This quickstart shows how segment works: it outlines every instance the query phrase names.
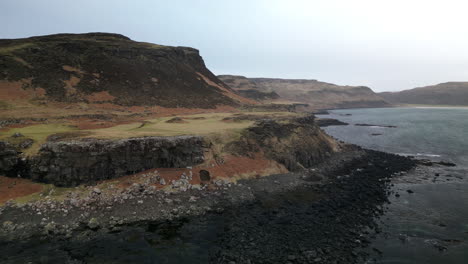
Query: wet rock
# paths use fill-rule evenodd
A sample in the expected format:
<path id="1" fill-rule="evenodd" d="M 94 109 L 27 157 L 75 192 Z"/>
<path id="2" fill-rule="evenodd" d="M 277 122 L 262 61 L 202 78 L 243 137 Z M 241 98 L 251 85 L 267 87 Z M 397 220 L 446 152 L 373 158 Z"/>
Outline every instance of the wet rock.
<path id="1" fill-rule="evenodd" d="M 100 226 L 100 225 L 99 221 L 95 218 L 92 218 L 88 221 L 87 226 L 92 230 L 97 230 Z"/>

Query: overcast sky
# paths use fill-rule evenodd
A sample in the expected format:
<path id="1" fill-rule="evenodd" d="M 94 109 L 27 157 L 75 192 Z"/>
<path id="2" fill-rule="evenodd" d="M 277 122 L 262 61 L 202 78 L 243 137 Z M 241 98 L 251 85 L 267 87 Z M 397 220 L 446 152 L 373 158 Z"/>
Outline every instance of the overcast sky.
<path id="1" fill-rule="evenodd" d="M 321 1 L 303 0 L 126 0 L 0 0 L 0 38 L 16 38 L 56 33 L 108 32 L 121 33 L 135 40 L 168 45 L 187 46 L 199 49 L 209 69 L 216 74 L 237 74 L 252 77 L 269 77 L 314 79 L 344 85 L 366 85 L 377 91 L 399 90 L 450 81 L 468 81 L 468 1 L 445 0 L 441 1 L 421 0 L 325 0 Z"/>

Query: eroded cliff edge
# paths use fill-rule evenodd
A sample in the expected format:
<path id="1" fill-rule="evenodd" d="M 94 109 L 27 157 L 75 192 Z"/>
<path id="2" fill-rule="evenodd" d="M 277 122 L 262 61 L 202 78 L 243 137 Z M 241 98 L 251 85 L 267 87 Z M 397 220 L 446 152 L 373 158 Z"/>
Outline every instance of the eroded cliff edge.
<path id="1" fill-rule="evenodd" d="M 10 176 L 28 178 L 38 182 L 49 183 L 59 186 L 75 186 L 133 174 L 155 168 L 182 168 L 200 165 L 204 165 L 209 172 L 216 174 L 215 166 L 230 162 L 236 163 L 236 159 L 228 160 L 226 156 L 243 157 L 254 162 L 257 158 L 270 161 L 269 165 L 283 168 L 280 172 L 289 171 L 295 171 L 312 166 L 324 160 L 333 153 L 341 150 L 341 145 L 322 131 L 317 125 L 313 115 L 297 117 L 290 117 L 279 120 L 269 119 L 260 119 L 252 126 L 240 132 L 240 136 L 227 142 L 215 142 L 208 136 L 145 137 L 115 140 L 87 139 L 69 141 L 49 142 L 43 145 L 37 155 L 30 157 L 23 157 L 20 152 L 7 143 L 2 142 L 3 149 L 0 154 L 0 173 Z"/>

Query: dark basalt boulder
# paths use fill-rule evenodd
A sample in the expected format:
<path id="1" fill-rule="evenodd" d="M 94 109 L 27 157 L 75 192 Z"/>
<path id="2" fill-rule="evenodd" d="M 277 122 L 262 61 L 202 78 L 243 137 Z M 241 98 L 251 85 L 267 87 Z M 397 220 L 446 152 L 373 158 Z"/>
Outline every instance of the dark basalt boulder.
<path id="1" fill-rule="evenodd" d="M 10 175 L 16 173 L 14 173 L 17 166 L 19 162 L 19 153 L 14 146 L 6 142 L 0 141 L 0 174 Z"/>

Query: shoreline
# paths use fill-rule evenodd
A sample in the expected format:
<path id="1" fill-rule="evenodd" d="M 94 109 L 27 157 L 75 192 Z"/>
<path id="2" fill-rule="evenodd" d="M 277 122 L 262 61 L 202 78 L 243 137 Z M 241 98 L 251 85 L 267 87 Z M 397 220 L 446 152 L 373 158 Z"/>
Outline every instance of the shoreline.
<path id="1" fill-rule="evenodd" d="M 294 257 L 294 263 L 306 263 L 320 259 L 325 263 L 333 261 L 327 252 L 332 247 L 341 248 L 335 258 L 343 260 L 358 259 L 353 249 L 369 244 L 363 241 L 356 243 L 364 227 L 374 230 L 377 226 L 372 219 L 383 212 L 381 207 L 386 203 L 390 178 L 415 166 L 415 160 L 377 151 L 365 150 L 354 146 L 346 152 L 341 153 L 315 167 L 299 173 L 282 174 L 241 181 L 237 185 L 223 184 L 209 190 L 189 190 L 177 193 L 156 192 L 155 194 L 138 196 L 118 203 L 109 209 L 96 207 L 83 210 L 71 210 L 67 216 L 55 213 L 32 213 L 25 207 L 18 208 L 7 206 L 0 215 L 0 221 L 4 227 L 0 233 L 0 244 L 4 251 L 13 250 L 18 241 L 28 244 L 37 241 L 47 241 L 51 247 L 62 247 L 66 244 L 80 244 L 99 240 L 104 237 L 117 237 L 136 226 L 148 230 L 149 226 L 160 226 L 164 223 L 176 223 L 183 222 L 189 226 L 194 222 L 216 219 L 217 223 L 232 229 L 248 230 L 249 235 L 263 241 L 264 228 L 276 228 L 268 232 L 273 237 L 263 243 L 262 248 L 269 252 L 269 256 L 261 256 L 262 260 L 268 258 L 272 261 L 291 261 Z M 243 241 L 242 234 L 237 232 L 218 233 L 218 244 L 207 247 L 212 263 L 244 263 L 248 260 L 258 264 L 260 259 L 255 257 L 257 247 Z M 321 233 L 316 234 L 313 238 L 299 238 L 305 227 L 312 232 L 317 232 L 304 219 L 315 221 L 315 225 L 322 226 Z M 299 239 L 286 242 L 281 228 L 291 229 L 287 237 L 294 235 Z M 88 263 L 85 256 L 76 256 L 66 253 L 67 258 Z M 261 222 L 274 224 L 259 227 L 253 219 L 263 219 Z M 299 248 L 281 243 L 296 243 L 300 241 L 303 246 Z M 292 253 L 279 252 L 277 247 L 285 248 Z M 25 257 L 32 253 L 28 250 L 19 254 Z M 347 221 L 342 222 L 340 217 L 348 217 Z M 309 249 L 302 248 L 307 244 L 311 245 Z M 345 241 L 341 241 L 341 237 L 349 237 Z M 6 264 L 12 259 L 3 259 Z M 332 235 L 328 232 L 337 232 Z"/>

